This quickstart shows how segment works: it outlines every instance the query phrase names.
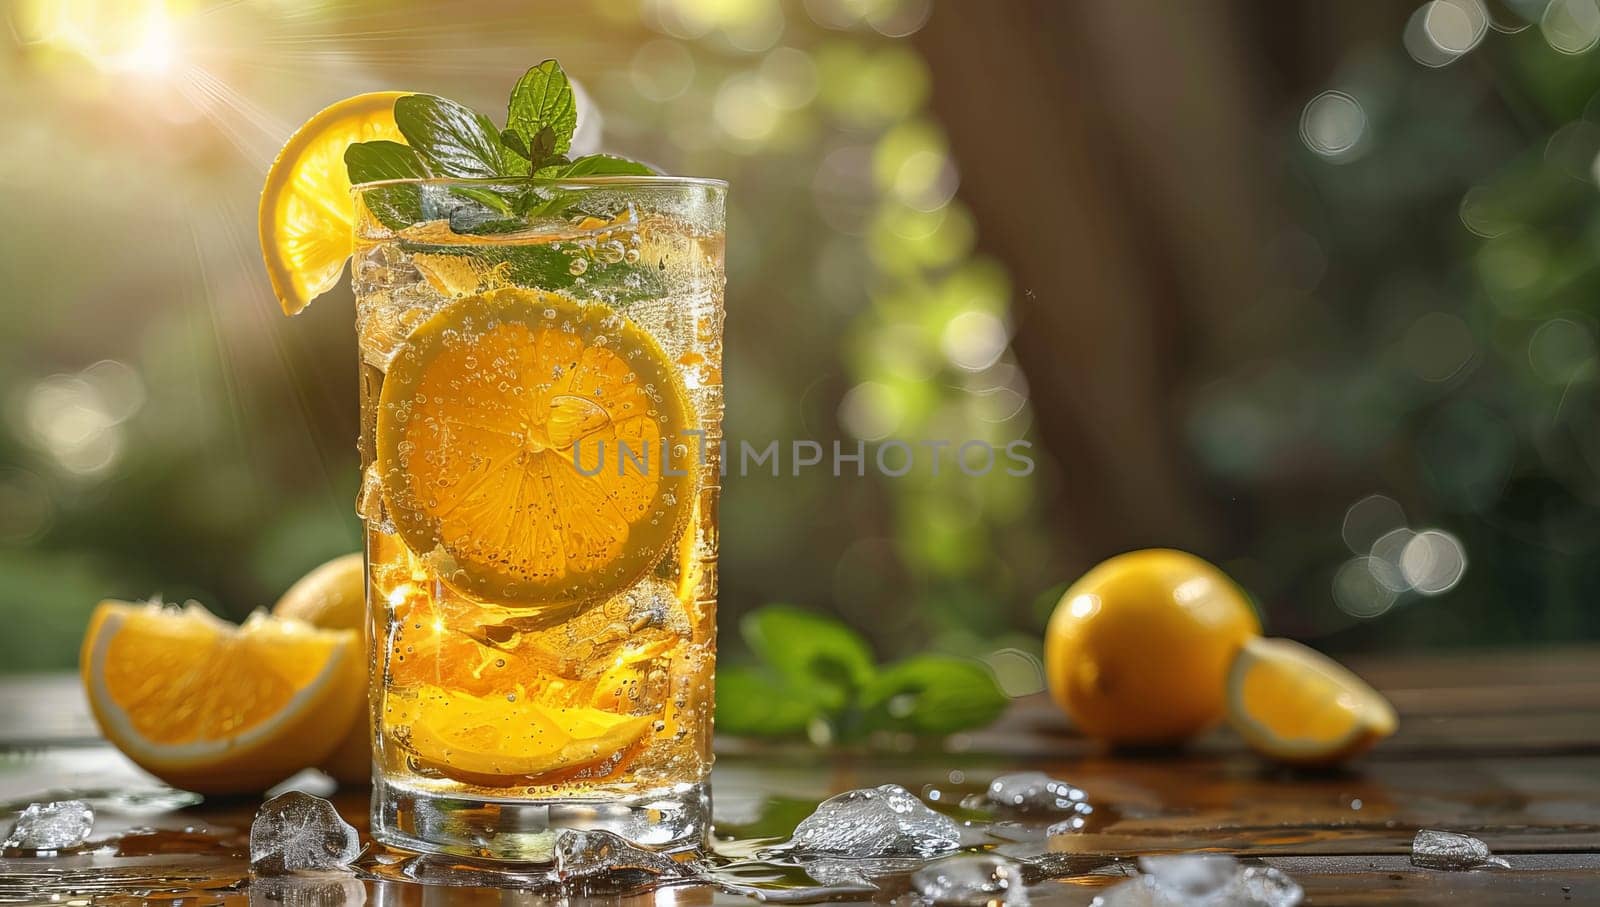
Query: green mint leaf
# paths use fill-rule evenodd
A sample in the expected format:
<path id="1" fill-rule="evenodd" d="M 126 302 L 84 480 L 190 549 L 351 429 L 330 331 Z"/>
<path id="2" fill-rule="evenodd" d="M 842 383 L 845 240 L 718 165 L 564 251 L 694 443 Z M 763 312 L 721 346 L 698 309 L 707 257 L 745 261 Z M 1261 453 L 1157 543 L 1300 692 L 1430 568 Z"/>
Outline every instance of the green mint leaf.
<path id="1" fill-rule="evenodd" d="M 522 136 L 514 131 L 509 129 L 500 131 L 501 142 L 509 149 L 520 157 L 531 161 L 532 154 Z"/>
<path id="2" fill-rule="evenodd" d="M 507 283 L 588 297 L 590 291 L 580 288 L 580 281 L 590 284 L 602 282 L 616 290 L 604 300 L 616 307 L 642 300 L 658 299 L 669 292 L 666 280 L 654 261 L 608 263 L 586 257 L 584 267 L 574 269 L 575 244 L 561 243 L 559 249 L 550 244 L 494 243 L 475 244 L 464 250 L 462 245 L 401 240 L 399 246 L 404 252 L 459 256 L 468 253 L 474 261 L 490 268 L 504 264 L 504 279 Z M 500 219 L 489 213 L 489 209 L 464 201 L 461 206 L 433 217 L 448 217 L 455 232 L 489 235 L 520 231 L 527 228 L 526 220 L 517 217 Z"/>
<path id="3" fill-rule="evenodd" d="M 531 152 L 529 158 L 536 166 L 546 158 L 567 153 L 577 122 L 576 100 L 569 81 L 559 63 L 552 59 L 542 62 L 527 71 L 518 81 L 512 91 L 508 107 L 507 127 L 520 135 Z M 549 134 L 542 144 L 537 138 L 543 130 L 549 130 Z"/>
<path id="4" fill-rule="evenodd" d="M 352 144 L 345 150 L 344 161 L 352 185 L 387 180 L 427 178 L 432 175 L 426 164 L 413 148 L 396 142 L 379 140 Z M 369 211 L 389 229 L 398 230 L 424 219 L 420 192 L 415 185 L 378 186 L 367 190 L 361 195 Z"/>
<path id="5" fill-rule="evenodd" d="M 565 155 L 556 151 L 556 137 L 554 131 L 549 127 L 544 127 L 534 134 L 531 141 L 530 154 L 530 163 L 536 170 L 556 163 L 568 161 Z"/>
<path id="6" fill-rule="evenodd" d="M 380 140 L 350 144 L 344 154 L 344 161 L 352 184 L 398 179 L 426 178 L 432 175 L 428 168 L 413 148 L 398 142 Z"/>
<path id="7" fill-rule="evenodd" d="M 573 178 L 595 176 L 624 175 L 654 175 L 655 171 L 647 165 L 624 158 L 605 154 L 589 154 L 573 161 L 555 176 L 559 178 Z"/>
<path id="8" fill-rule="evenodd" d="M 741 622 L 741 632 L 753 652 L 772 668 L 788 687 L 810 690 L 814 699 L 825 709 L 833 711 L 844 707 L 856 698 L 858 691 L 872 681 L 875 671 L 872 653 L 866 642 L 853 630 L 839 621 L 789 605 L 770 605 L 748 614 Z"/>
<path id="9" fill-rule="evenodd" d="M 719 668 L 716 680 L 716 726 L 719 733 L 746 736 L 779 737 L 803 736 L 809 724 L 819 713 L 818 707 L 805 692 L 791 689 L 758 669 L 738 666 Z"/>
<path id="10" fill-rule="evenodd" d="M 991 722 L 1005 710 L 1009 700 L 997 686 L 989 670 L 978 661 L 942 655 L 923 655 L 909 658 L 885 667 L 862 691 L 863 723 L 867 729 L 900 731 L 923 735 L 942 735 L 983 726 Z"/>
<path id="11" fill-rule="evenodd" d="M 528 164 L 506 148 L 493 124 L 487 117 L 453 101 L 431 95 L 408 95 L 396 100 L 394 110 L 396 124 L 409 145 L 417 151 L 438 174 L 457 178 L 482 178 L 527 173 Z"/>

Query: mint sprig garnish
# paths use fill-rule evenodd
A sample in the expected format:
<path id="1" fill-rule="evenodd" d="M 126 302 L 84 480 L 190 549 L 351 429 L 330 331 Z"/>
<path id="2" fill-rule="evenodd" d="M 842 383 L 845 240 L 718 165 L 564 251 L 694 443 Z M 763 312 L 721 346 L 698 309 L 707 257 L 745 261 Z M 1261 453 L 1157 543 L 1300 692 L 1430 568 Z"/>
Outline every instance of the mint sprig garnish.
<path id="1" fill-rule="evenodd" d="M 570 148 L 577 121 L 576 99 L 568 78 L 558 63 L 552 59 L 536 65 L 523 75 L 513 88 L 508 105 L 507 130 L 520 144 L 522 156 L 531 163 L 535 171 L 553 163 L 553 158 L 566 155 Z"/>
<path id="2" fill-rule="evenodd" d="M 553 58 L 531 68 L 517 81 L 509 99 L 506 128 L 498 129 L 489 117 L 459 103 L 433 95 L 407 95 L 396 100 L 393 114 L 406 144 L 387 141 L 353 143 L 343 157 L 352 183 L 435 177 L 508 180 L 507 186 L 453 187 L 450 194 L 459 204 L 424 203 L 424 194 L 415 186 L 382 187 L 367 194 L 369 209 L 384 225 L 397 230 L 424 220 L 447 220 L 459 233 L 508 232 L 514 219 L 561 213 L 572 200 L 570 194 L 535 185 L 517 186 L 514 181 L 531 175 L 545 180 L 613 175 L 652 175 L 654 171 L 642 163 L 607 154 L 594 154 L 568 159 L 577 122 L 576 98 L 568 77 Z"/>
<path id="3" fill-rule="evenodd" d="M 414 149 L 427 163 L 435 175 L 462 178 L 491 178 L 503 176 L 525 176 L 529 171 L 529 160 L 505 146 L 499 131 L 488 117 L 454 101 L 431 95 L 410 95 L 397 99 L 394 106 L 395 121 L 408 146 Z"/>

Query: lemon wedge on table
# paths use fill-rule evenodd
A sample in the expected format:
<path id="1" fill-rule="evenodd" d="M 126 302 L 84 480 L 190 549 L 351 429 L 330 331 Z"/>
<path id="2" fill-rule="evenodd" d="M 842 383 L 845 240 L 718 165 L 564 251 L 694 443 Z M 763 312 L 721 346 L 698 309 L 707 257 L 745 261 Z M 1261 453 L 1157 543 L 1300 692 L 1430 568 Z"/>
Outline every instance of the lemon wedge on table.
<path id="1" fill-rule="evenodd" d="M 1286 639 L 1256 638 L 1245 643 L 1228 671 L 1227 698 L 1230 723 L 1253 748 L 1272 759 L 1292 764 L 1329 765 L 1357 756 L 1397 729 L 1396 711 L 1384 697 L 1353 673 L 1326 656 L 1302 644 Z"/>
<path id="2" fill-rule="evenodd" d="M 329 755 L 346 736 L 364 703 L 365 659 L 360 633 L 348 630 L 319 630 L 301 622 L 276 619 L 258 612 L 240 626 L 219 619 L 194 603 L 183 608 L 107 601 L 92 614 L 80 657 L 80 672 L 91 710 L 104 735 L 138 765 L 175 787 L 213 794 L 259 792 Z"/>
<path id="3" fill-rule="evenodd" d="M 354 247 L 355 205 L 343 155 L 352 143 L 377 140 L 404 141 L 392 115 L 395 100 L 410 93 L 389 91 L 368 93 L 344 99 L 317 113 L 293 134 L 271 165 L 260 199 L 258 225 L 262 250 L 271 283 L 285 314 L 293 315 L 336 285 Z"/>

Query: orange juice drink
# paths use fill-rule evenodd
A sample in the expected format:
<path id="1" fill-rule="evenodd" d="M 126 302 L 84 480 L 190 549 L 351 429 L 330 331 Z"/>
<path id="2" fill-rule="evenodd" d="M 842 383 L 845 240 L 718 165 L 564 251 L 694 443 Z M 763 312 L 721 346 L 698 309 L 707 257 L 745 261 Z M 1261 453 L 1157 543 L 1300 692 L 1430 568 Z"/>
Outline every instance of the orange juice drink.
<path id="1" fill-rule="evenodd" d="M 411 849 L 508 860 L 546 860 L 561 827 L 604 828 L 646 845 L 668 848 L 697 845 L 707 832 L 714 658 L 723 302 L 723 191 L 721 182 L 660 177 L 605 177 L 555 183 L 432 179 L 358 185 L 353 281 L 357 298 L 364 481 L 357 506 L 365 523 L 375 776 L 373 834 L 378 840 Z"/>

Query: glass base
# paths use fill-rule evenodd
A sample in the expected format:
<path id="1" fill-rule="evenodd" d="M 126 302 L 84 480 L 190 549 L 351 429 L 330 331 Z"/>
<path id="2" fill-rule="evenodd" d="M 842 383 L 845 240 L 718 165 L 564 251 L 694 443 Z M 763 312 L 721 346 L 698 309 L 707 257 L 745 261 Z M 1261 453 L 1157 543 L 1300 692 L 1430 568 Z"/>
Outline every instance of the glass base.
<path id="1" fill-rule="evenodd" d="M 563 828 L 610 831 L 642 847 L 667 852 L 701 848 L 707 843 L 711 822 L 709 785 L 703 782 L 651 789 L 627 797 L 543 799 L 494 799 L 445 795 L 430 791 L 412 790 L 388 780 L 374 779 L 370 834 L 376 841 L 402 850 L 519 863 L 553 863 L 555 838 Z"/>

